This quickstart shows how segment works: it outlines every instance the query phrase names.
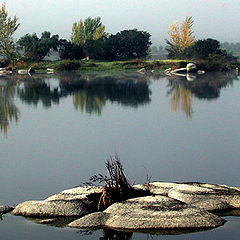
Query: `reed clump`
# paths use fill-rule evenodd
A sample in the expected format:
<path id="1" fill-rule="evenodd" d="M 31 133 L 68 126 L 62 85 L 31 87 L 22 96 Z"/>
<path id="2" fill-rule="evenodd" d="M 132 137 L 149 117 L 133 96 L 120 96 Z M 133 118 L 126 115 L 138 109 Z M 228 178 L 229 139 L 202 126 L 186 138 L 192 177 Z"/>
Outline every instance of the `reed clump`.
<path id="1" fill-rule="evenodd" d="M 98 203 L 98 210 L 103 210 L 105 209 L 114 203 L 117 202 L 123 201 L 131 198 L 149 195 L 148 191 L 134 189 L 128 180 L 124 173 L 124 170 L 119 157 L 117 154 L 114 157 L 110 156 L 110 158 L 106 160 L 105 164 L 107 169 L 108 175 L 104 175 L 100 174 L 94 175 L 90 178 L 90 181 L 93 182 L 104 183 L 103 190 Z"/>

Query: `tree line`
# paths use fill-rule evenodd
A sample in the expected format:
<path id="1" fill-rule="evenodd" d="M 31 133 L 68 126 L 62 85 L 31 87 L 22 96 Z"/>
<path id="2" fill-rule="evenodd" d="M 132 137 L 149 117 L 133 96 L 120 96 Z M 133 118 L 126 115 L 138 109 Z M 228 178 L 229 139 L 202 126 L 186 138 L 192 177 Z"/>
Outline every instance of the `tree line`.
<path id="1" fill-rule="evenodd" d="M 127 60 L 132 59 L 147 58 L 150 53 L 151 40 L 150 39 L 151 35 L 145 31 L 140 31 L 136 29 L 124 30 L 114 34 L 110 34 L 105 31 L 105 26 L 101 21 L 100 17 L 93 18 L 89 17 L 83 20 L 81 19 L 77 22 L 73 23 L 70 40 L 64 39 L 60 39 L 58 35 L 52 35 L 49 31 L 44 31 L 39 38 L 36 33 L 23 35 L 16 43 L 13 39 L 13 35 L 19 26 L 18 19 L 15 15 L 12 19 L 8 15 L 5 4 L 2 4 L 0 10 L 0 55 L 8 59 L 13 59 L 21 56 L 22 60 L 33 61 L 41 61 L 52 51 L 58 51 L 60 59 L 83 59 L 87 57 L 97 60 Z M 224 49 L 222 49 L 219 41 L 211 38 L 196 40 L 193 34 L 192 27 L 194 22 L 192 17 L 186 17 L 184 21 L 180 25 L 176 22 L 170 25 L 168 34 L 170 39 L 166 39 L 167 46 L 168 58 L 187 59 L 200 59 L 219 58 L 227 60 L 236 60 L 233 56 Z"/>
<path id="2" fill-rule="evenodd" d="M 16 43 L 13 39 L 13 35 L 19 26 L 18 19 L 15 15 L 12 19 L 8 15 L 5 4 L 2 4 L 0 11 L 0 55 L 8 59 L 13 59 L 20 55 L 23 60 L 32 61 L 41 61 L 52 51 L 58 51 L 61 59 L 82 59 L 86 57 L 99 60 L 123 60 L 139 58 L 144 58 L 148 56 L 149 50 L 151 43 L 150 39 L 151 35 L 147 32 L 134 29 L 121 31 L 115 34 L 110 34 L 105 31 L 105 27 L 101 21 L 100 17 L 93 18 L 89 17 L 84 20 L 80 19 L 80 21 L 73 23 L 70 40 L 60 39 L 58 35 L 52 35 L 49 31 L 44 31 L 39 38 L 36 33 L 30 34 L 29 33 L 20 38 Z"/>

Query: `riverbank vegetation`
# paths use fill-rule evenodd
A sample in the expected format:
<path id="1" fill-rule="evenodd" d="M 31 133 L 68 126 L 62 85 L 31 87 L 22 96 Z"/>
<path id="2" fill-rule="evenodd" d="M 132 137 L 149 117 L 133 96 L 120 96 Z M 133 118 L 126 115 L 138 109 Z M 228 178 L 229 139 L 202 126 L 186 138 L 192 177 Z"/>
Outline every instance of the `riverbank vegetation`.
<path id="1" fill-rule="evenodd" d="M 25 61 L 13 62 L 9 64 L 9 67 L 16 70 L 21 69 L 29 69 L 30 67 L 36 70 L 36 72 L 47 72 L 52 70 L 57 71 L 92 71 L 96 72 L 103 71 L 137 71 L 143 68 L 149 71 L 163 71 L 169 68 L 174 69 L 185 67 L 189 60 L 172 59 L 162 60 L 151 60 L 139 59 L 124 61 L 111 61 L 87 60 L 89 61 L 73 59 L 74 60 L 67 59 L 65 60 L 49 61 L 33 62 L 29 61 Z M 194 60 L 198 68 L 207 71 L 231 71 L 239 66 L 239 62 L 226 61 L 216 55 L 212 55 L 210 58 L 203 60 Z"/>
<path id="2" fill-rule="evenodd" d="M 193 34 L 192 27 L 194 22 L 192 17 L 187 17 L 180 26 L 175 21 L 169 28 L 169 34 L 170 40 L 166 40 L 167 45 L 168 45 L 166 49 L 168 53 L 168 58 L 175 59 L 180 59 L 191 60 L 197 63 L 201 69 L 208 71 L 225 71 L 236 68 L 239 64 L 238 65 L 237 57 L 235 57 L 230 53 L 228 53 L 225 49 L 221 49 L 221 45 L 219 41 L 211 38 L 196 40 Z"/>
<path id="3" fill-rule="evenodd" d="M 109 61 L 91 60 L 85 61 L 87 60 L 79 60 L 75 59 L 71 60 L 69 59 L 65 59 L 67 60 L 47 61 L 36 62 L 26 61 L 20 61 L 16 63 L 10 63 L 9 67 L 17 69 L 27 69 L 31 67 L 35 69 L 39 72 L 45 72 L 49 69 L 53 69 L 57 71 L 71 71 L 75 70 L 82 71 L 112 71 L 131 70 L 135 71 L 144 68 L 147 70 L 163 71 L 168 68 L 174 68 L 185 67 L 187 60 L 176 60 L 178 59 L 170 60 L 150 60 L 140 59 L 124 61 Z"/>
<path id="4" fill-rule="evenodd" d="M 164 70 L 169 67 L 173 68 L 184 67 L 186 62 L 194 61 L 202 69 L 208 71 L 226 71 L 236 68 L 239 64 L 236 57 L 234 57 L 225 50 L 221 48 L 220 42 L 214 39 L 207 38 L 207 39 L 196 40 L 193 34 L 192 27 L 194 22 L 192 17 L 187 17 L 180 26 L 175 21 L 169 28 L 169 39 L 166 39 L 168 56 L 168 61 L 161 60 L 149 61 L 151 41 L 151 36 L 148 32 L 135 29 L 123 30 L 115 34 L 110 34 L 105 31 L 105 26 L 101 21 L 101 17 L 81 19 L 77 22 L 73 23 L 70 40 L 64 39 L 60 39 L 57 34 L 53 35 L 50 32 L 44 31 L 39 38 L 36 33 L 23 35 L 16 43 L 13 39 L 13 34 L 18 28 L 19 24 L 16 15 L 12 18 L 8 16 L 5 4 L 1 5 L 0 18 L 3 23 L 0 28 L 1 33 L 0 45 L 1 67 L 8 66 L 13 69 L 23 69 L 31 67 L 42 71 L 48 68 L 61 71 L 81 70 L 82 71 L 116 70 L 137 69 L 144 68 L 148 70 Z M 58 56 L 58 60 L 54 61 L 45 61 L 45 58 L 54 52 Z"/>

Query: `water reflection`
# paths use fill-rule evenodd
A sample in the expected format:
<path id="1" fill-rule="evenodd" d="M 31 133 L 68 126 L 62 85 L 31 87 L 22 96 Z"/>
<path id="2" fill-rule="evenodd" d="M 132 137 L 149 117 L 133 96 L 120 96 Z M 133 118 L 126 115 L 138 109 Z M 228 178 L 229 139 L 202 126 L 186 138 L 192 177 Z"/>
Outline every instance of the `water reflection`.
<path id="1" fill-rule="evenodd" d="M 6 137 L 9 124 L 13 121 L 18 122 L 19 117 L 20 113 L 18 109 L 14 103 L 15 89 L 15 88 L 14 84 L 10 81 L 0 80 L 0 125 L 1 133 L 3 133 Z"/>
<path id="2" fill-rule="evenodd" d="M 107 102 L 114 103 L 127 107 L 137 108 L 150 103 L 150 99 L 151 91 L 149 87 L 149 76 L 135 73 L 121 73 L 112 75 L 108 73 L 96 74 L 62 73 L 61 74 L 47 75 L 36 74 L 32 76 L 14 76 L 0 79 L 0 126 L 2 134 L 7 135 L 7 131 L 10 124 L 13 121 L 17 122 L 20 116 L 20 112 L 14 103 L 14 98 L 15 94 L 24 104 L 37 106 L 40 102 L 45 108 L 50 108 L 54 105 L 59 103 L 61 98 L 72 96 L 73 105 L 76 110 L 83 113 L 100 115 Z M 192 105 L 194 98 L 210 100 L 219 98 L 221 89 L 233 84 L 233 81 L 237 79 L 236 75 L 232 74 L 215 73 L 196 76 L 189 81 L 189 77 L 172 76 L 168 77 L 167 94 L 170 98 L 169 103 L 170 109 L 176 114 L 181 110 L 187 118 L 192 118 L 193 114 L 193 109 Z M 157 74 L 151 76 L 152 80 L 160 79 L 164 76 Z"/>
<path id="3" fill-rule="evenodd" d="M 193 112 L 192 106 L 193 98 L 194 97 L 199 99 L 210 100 L 216 99 L 220 97 L 220 93 L 221 89 L 233 85 L 233 81 L 238 79 L 235 74 L 228 73 L 222 74 L 224 73 L 212 73 L 214 74 L 199 75 L 195 75 L 193 79 L 193 77 L 189 78 L 189 76 L 173 76 L 169 77 L 168 81 L 169 81 L 167 86 L 169 89 L 167 92 L 167 96 L 170 96 L 169 104 L 172 111 L 176 114 L 181 109 L 187 118 L 192 118 Z"/>
<path id="4" fill-rule="evenodd" d="M 50 86 L 46 83 L 44 79 L 40 78 L 35 78 L 28 81 L 26 81 L 22 82 L 18 87 L 17 93 L 19 98 L 25 103 L 28 105 L 33 105 L 37 106 L 40 101 L 45 108 L 49 108 L 54 104 L 59 104 L 59 100 L 61 96 L 55 89 L 52 90 Z"/>
<path id="5" fill-rule="evenodd" d="M 22 87 L 18 91 L 18 95 L 23 102 L 36 105 L 40 102 L 42 102 L 43 106 L 47 108 L 54 104 L 58 104 L 60 98 L 65 97 L 69 95 L 73 95 L 73 104 L 76 110 L 90 114 L 100 114 L 107 101 L 116 102 L 124 106 L 137 107 L 140 105 L 146 104 L 150 102 L 150 93 L 147 80 L 141 76 L 136 74 L 132 75 L 105 76 L 93 75 L 63 74 L 50 78 L 35 78 L 24 82 Z"/>
<path id="6" fill-rule="evenodd" d="M 99 240 L 128 240 L 132 239 L 133 233 L 131 232 L 125 232 L 117 231 L 110 229 L 103 229 L 102 234 L 103 232 L 103 237 L 100 237 Z"/>
<path id="7" fill-rule="evenodd" d="M 111 75 L 107 74 L 90 74 L 63 73 L 56 75 L 44 75 L 36 74 L 32 76 L 24 76 L 18 75 L 12 76 L 7 79 L 2 79 L 0 83 L 0 121 L 1 133 L 7 134 L 8 126 L 13 120 L 18 121 L 20 113 L 14 102 L 15 93 L 25 104 L 36 106 L 41 103 L 44 108 L 50 108 L 55 104 L 59 104 L 61 98 L 71 95 L 73 100 L 73 106 L 78 111 L 89 114 L 96 114 L 100 115 L 107 102 L 116 103 L 133 108 L 150 103 L 150 99 L 151 91 L 150 91 L 147 77 L 136 73 Z"/>
<path id="8" fill-rule="evenodd" d="M 76 231 L 79 235 L 84 236 L 95 235 L 97 231 L 99 238 L 99 240 L 129 240 L 138 234 L 144 234 L 146 237 L 146 239 L 153 238 L 153 236 L 172 235 L 182 235 L 192 233 L 208 231 L 214 229 L 214 227 L 208 228 L 186 228 L 166 229 L 162 228 L 156 229 L 139 229 L 131 230 L 117 229 L 105 227 L 98 227 L 96 228 L 85 228 L 77 230 Z M 37 224 L 55 227 L 60 228 L 66 228 L 68 224 L 79 218 L 77 217 L 65 217 L 45 219 L 46 218 L 36 218 L 26 217 L 26 219 L 33 222 Z M 239 210 L 234 210 L 230 211 L 223 211 L 216 212 L 214 213 L 220 216 L 239 216 Z M 25 218 L 24 216 L 20 218 Z"/>
<path id="9" fill-rule="evenodd" d="M 191 118 L 192 116 L 193 111 L 192 108 L 192 91 L 186 88 L 180 84 L 176 82 L 172 82 L 171 87 L 167 94 L 170 95 L 170 99 L 169 103 L 170 105 L 170 109 L 176 114 L 179 110 L 181 108 L 183 113 L 185 114 L 187 118 Z"/>
<path id="10" fill-rule="evenodd" d="M 106 98 L 104 95 L 100 94 L 101 95 L 96 95 L 92 92 L 88 92 L 84 90 L 80 90 L 80 91 L 73 95 L 73 104 L 76 110 L 80 110 L 81 112 L 85 112 L 89 114 L 95 113 L 100 115 L 103 107 L 105 106 L 106 102 Z"/>
<path id="11" fill-rule="evenodd" d="M 118 231 L 111 229 L 105 228 L 101 230 L 103 236 L 99 237 L 99 240 L 131 240 L 133 236 L 133 232 L 130 232 Z M 87 230 L 79 230 L 78 233 L 79 233 L 83 236 L 88 235 L 92 235 L 94 232 L 95 231 Z"/>

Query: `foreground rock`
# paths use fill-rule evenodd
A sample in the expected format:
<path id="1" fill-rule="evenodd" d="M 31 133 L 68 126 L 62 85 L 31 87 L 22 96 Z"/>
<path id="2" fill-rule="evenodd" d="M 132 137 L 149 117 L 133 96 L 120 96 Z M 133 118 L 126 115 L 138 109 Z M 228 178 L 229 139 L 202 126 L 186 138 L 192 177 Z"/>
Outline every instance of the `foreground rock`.
<path id="1" fill-rule="evenodd" d="M 150 196 L 131 199 L 120 203 L 116 203 L 112 205 L 104 211 L 93 213 L 76 220 L 68 225 L 69 227 L 86 228 L 106 227 L 120 229 L 138 230 L 157 229 L 167 229 L 190 228 L 213 228 L 224 224 L 225 220 L 213 214 L 165 196 L 159 196 Z"/>
<path id="2" fill-rule="evenodd" d="M 172 189 L 168 192 L 168 196 L 181 201 L 195 206 L 199 208 L 211 211 L 218 210 L 224 211 L 232 209 L 240 209 L 240 191 L 236 189 L 226 186 L 215 185 L 207 184 L 199 184 L 195 184 L 181 185 Z"/>
<path id="3" fill-rule="evenodd" d="M 56 224 L 57 220 L 56 217 L 81 217 L 81 218 L 69 224 L 68 227 L 87 228 L 106 227 L 119 229 L 146 230 L 154 229 L 161 230 L 190 229 L 213 228 L 224 224 L 225 220 L 214 214 L 208 211 L 225 211 L 221 213 L 226 215 L 226 210 L 231 215 L 240 215 L 240 189 L 223 185 L 219 185 L 193 182 L 189 183 L 177 183 L 153 182 L 148 184 L 136 185 L 133 187 L 137 190 L 145 190 L 147 195 L 151 192 L 152 196 L 137 197 L 121 202 L 112 205 L 102 212 L 97 212 L 97 207 L 103 188 L 101 187 L 81 187 L 65 190 L 42 201 L 30 201 L 19 204 L 13 211 L 13 214 L 39 218 L 43 217 L 48 219 L 38 221 L 39 223 L 50 224 Z M 61 222 L 62 226 L 69 223 L 69 220 Z"/>
<path id="4" fill-rule="evenodd" d="M 240 191 L 236 188 L 223 185 L 208 184 L 202 183 L 170 183 L 158 182 L 154 182 L 149 184 L 148 188 L 152 194 L 156 194 L 165 195 L 177 200 L 179 200 L 185 203 L 190 204 L 199 208 L 211 211 L 220 210 L 224 211 L 234 209 L 240 209 Z M 143 189 L 147 187 L 143 185 L 136 185 L 134 188 Z"/>
<path id="5" fill-rule="evenodd" d="M 0 214 L 4 214 L 12 211 L 14 208 L 9 206 L 0 205 Z"/>
<path id="6" fill-rule="evenodd" d="M 82 216 L 97 210 L 96 209 L 96 203 L 100 196 L 102 189 L 101 187 L 79 187 L 63 191 L 46 199 L 42 201 L 30 201 L 24 202 L 20 204 L 16 207 L 12 213 L 16 215 L 19 215 L 31 217 L 51 217 Z"/>

